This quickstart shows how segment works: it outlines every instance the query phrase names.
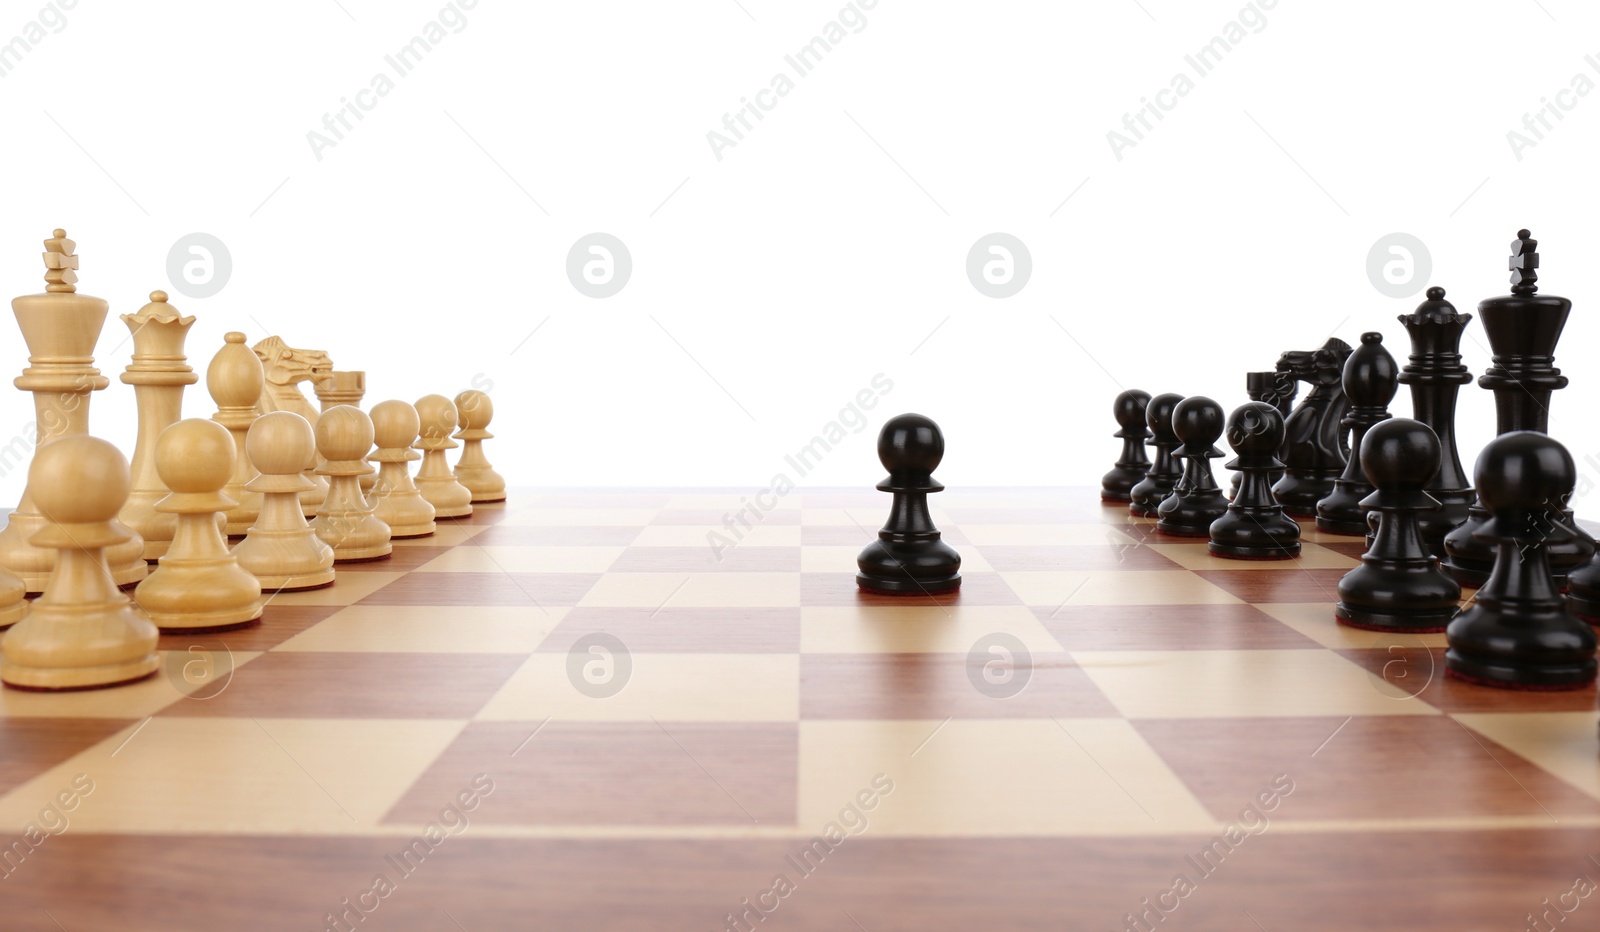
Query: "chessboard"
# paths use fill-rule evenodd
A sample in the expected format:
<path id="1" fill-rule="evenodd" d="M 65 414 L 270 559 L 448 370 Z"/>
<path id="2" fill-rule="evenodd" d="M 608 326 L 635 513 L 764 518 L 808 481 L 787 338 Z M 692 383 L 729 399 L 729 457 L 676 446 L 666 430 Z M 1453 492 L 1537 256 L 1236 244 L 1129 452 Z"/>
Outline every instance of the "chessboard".
<path id="1" fill-rule="evenodd" d="M 959 593 L 895 598 L 858 592 L 853 559 L 881 523 L 887 496 L 868 490 L 797 490 L 752 509 L 749 491 L 512 491 L 509 501 L 395 546 L 391 559 L 340 565 L 332 588 L 273 596 L 258 627 L 212 635 L 163 636 L 163 671 L 136 685 L 63 694 L 0 690 L 0 891 L 5 930 L 593 930 L 1358 929 L 1543 929 L 1571 910 L 1582 927 L 1600 871 L 1600 762 L 1595 691 L 1525 692 L 1477 687 L 1443 676 L 1444 635 L 1390 635 L 1336 625 L 1333 589 L 1362 546 L 1305 525 L 1302 557 L 1283 562 L 1223 561 L 1082 489 L 951 490 L 933 497 L 933 517 L 964 559 Z"/>

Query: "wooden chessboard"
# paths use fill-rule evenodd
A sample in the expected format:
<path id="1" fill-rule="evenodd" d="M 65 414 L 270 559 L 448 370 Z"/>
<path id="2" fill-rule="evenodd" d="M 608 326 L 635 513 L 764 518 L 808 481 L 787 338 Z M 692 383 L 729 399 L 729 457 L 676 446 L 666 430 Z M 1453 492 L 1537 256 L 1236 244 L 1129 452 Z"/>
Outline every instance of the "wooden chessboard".
<path id="1" fill-rule="evenodd" d="M 712 929 L 923 930 L 1025 929 L 1522 929 L 1551 904 L 1575 904 L 1570 929 L 1600 925 L 1600 901 L 1572 894 L 1578 878 L 1600 879 L 1600 769 L 1595 691 L 1526 694 L 1469 686 L 1442 677 L 1443 635 L 1389 636 L 1336 626 L 1332 591 L 1360 544 L 1307 529 L 1304 557 L 1287 563 L 1221 561 L 1100 503 L 1094 490 L 951 491 L 934 497 L 936 519 L 966 560 L 959 596 L 898 598 L 858 595 L 852 558 L 881 522 L 887 497 L 868 491 L 797 491 L 779 500 L 717 561 L 707 540 L 742 494 L 695 491 L 522 492 L 426 539 L 397 542 L 392 560 L 342 567 L 334 588 L 275 597 L 257 629 L 164 641 L 166 671 L 136 686 L 72 694 L 0 693 L 0 926 L 10 930 L 369 929 L 434 930 Z M 610 637 L 611 655 L 584 650 L 596 634 Z"/>

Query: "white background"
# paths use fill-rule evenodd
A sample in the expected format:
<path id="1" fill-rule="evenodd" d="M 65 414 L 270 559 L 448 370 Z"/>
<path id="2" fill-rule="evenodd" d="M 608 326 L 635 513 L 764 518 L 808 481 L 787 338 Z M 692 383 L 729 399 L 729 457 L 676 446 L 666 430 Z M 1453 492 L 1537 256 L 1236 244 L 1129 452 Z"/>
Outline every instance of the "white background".
<path id="1" fill-rule="evenodd" d="M 871 440 L 887 414 L 918 410 L 943 424 L 950 448 L 939 476 L 949 485 L 1095 484 L 1117 454 L 1109 403 L 1121 385 L 1243 402 L 1243 372 L 1270 367 L 1280 352 L 1377 328 L 1403 363 L 1408 344 L 1396 319 L 1440 283 L 1463 311 L 1506 290 L 1508 243 L 1523 225 L 1542 242 L 1541 286 L 1576 303 L 1557 361 L 1574 382 L 1554 399 L 1551 425 L 1598 483 L 1600 240 L 1594 185 L 1600 91 L 1583 98 L 1519 161 L 1506 135 L 1581 72 L 1600 82 L 1584 55 L 1600 52 L 1599 14 L 1574 0 L 1465 4 L 1283 0 L 1138 144 L 1115 157 L 1106 136 L 1241 12 L 1241 3 L 1164 0 L 966 4 L 884 0 L 736 146 L 715 157 L 706 136 L 840 12 L 841 3 L 767 0 L 535 4 L 485 0 L 319 161 L 306 137 L 440 12 L 441 3 L 334 0 L 249 4 L 78 2 L 63 27 L 29 50 L 0 81 L 5 132 L 0 294 L 41 291 L 40 242 L 59 225 L 80 243 L 81 290 L 112 301 L 98 366 L 115 381 L 94 399 L 94 431 L 132 449 L 133 391 L 115 380 L 132 351 L 119 320 L 161 287 L 198 320 L 188 342 L 191 361 L 201 372 L 228 329 L 328 351 L 340 368 L 367 370 L 370 404 L 490 382 L 497 410 L 490 458 L 518 485 L 763 485 L 880 371 L 895 388 L 805 483 L 867 485 L 880 478 Z M 633 254 L 633 279 L 610 299 L 583 297 L 565 277 L 568 247 L 593 230 L 619 236 Z M 1033 278 L 1009 299 L 985 298 L 965 278 L 968 247 L 994 230 L 1019 236 L 1032 252 Z M 183 299 L 166 276 L 168 248 L 196 230 L 218 236 L 232 251 L 233 276 L 215 298 Z M 1421 238 L 1434 270 L 1408 299 L 1383 297 L 1366 275 L 1368 248 L 1395 230 Z M 1462 390 L 1462 456 L 1469 466 L 1494 428 L 1489 392 Z M 0 445 L 32 419 L 27 395 L 0 393 Z M 0 42 L 22 33 L 41 2 L 0 3 Z M 26 364 L 21 339 L 0 335 L 0 371 L 10 378 Z M 1475 373 L 1489 362 L 1480 323 L 1462 347 Z M 188 417 L 215 411 L 202 382 L 185 398 Z M 22 472 L 0 476 L 0 500 L 15 500 Z"/>

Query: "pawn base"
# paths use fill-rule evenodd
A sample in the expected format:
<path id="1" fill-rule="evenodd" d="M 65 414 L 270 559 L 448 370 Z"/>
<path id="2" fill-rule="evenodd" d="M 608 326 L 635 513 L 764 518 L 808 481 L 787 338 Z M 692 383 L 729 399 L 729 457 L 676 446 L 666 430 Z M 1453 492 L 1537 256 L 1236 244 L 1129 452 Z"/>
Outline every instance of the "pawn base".
<path id="1" fill-rule="evenodd" d="M 199 626 L 192 626 L 184 625 L 172 626 L 158 622 L 158 630 L 164 635 L 189 635 L 221 633 L 255 627 L 261 623 L 262 614 L 259 610 L 254 617 L 238 622 Z"/>
<path id="2" fill-rule="evenodd" d="M 433 536 L 436 532 L 436 527 L 432 521 L 425 524 L 405 525 L 391 525 L 391 539 L 412 539 Z"/>
<path id="3" fill-rule="evenodd" d="M 376 545 L 368 547 L 346 549 L 334 548 L 334 560 L 335 564 L 344 563 L 372 562 L 391 558 L 392 552 L 392 545 L 386 542 L 381 545 Z"/>
<path id="4" fill-rule="evenodd" d="M 1128 491 L 1110 490 L 1102 489 L 1100 496 L 1102 502 L 1107 504 L 1126 503 L 1131 502 L 1131 496 Z"/>
<path id="5" fill-rule="evenodd" d="M 861 590 L 889 596 L 911 596 L 949 592 L 959 589 L 962 579 L 958 573 L 948 577 L 932 579 L 914 579 L 907 577 L 892 578 L 873 576 L 857 573 L 856 580 Z"/>
<path id="6" fill-rule="evenodd" d="M 1355 519 L 1333 518 L 1318 514 L 1315 521 L 1316 528 L 1321 531 L 1342 536 L 1361 537 L 1367 537 L 1369 530 L 1365 517 Z"/>
<path id="7" fill-rule="evenodd" d="M 1568 589 L 1567 598 L 1568 609 L 1573 616 L 1593 626 L 1600 626 L 1600 600 L 1586 593 L 1581 595 L 1574 587 Z"/>
<path id="8" fill-rule="evenodd" d="M 169 551 L 171 541 L 165 540 L 152 540 L 146 537 L 144 543 L 143 558 L 147 563 L 154 564 Z"/>
<path id="9" fill-rule="evenodd" d="M 1446 654 L 1445 676 L 1488 687 L 1532 691 L 1567 691 L 1584 689 L 1596 680 L 1596 663 L 1592 658 L 1586 663 L 1541 666 L 1532 668 L 1524 666 L 1512 667 L 1475 661 L 1463 657 L 1454 650 L 1448 650 Z"/>
<path id="10" fill-rule="evenodd" d="M 1156 525 L 1157 531 L 1161 534 L 1169 536 L 1187 538 L 1209 538 L 1210 523 L 1208 521 L 1204 526 L 1192 525 L 1187 525 L 1162 519 Z"/>
<path id="11" fill-rule="evenodd" d="M 1213 541 L 1208 544 L 1208 552 L 1217 557 L 1240 560 L 1287 560 L 1300 556 L 1301 546 L 1300 541 L 1293 541 L 1285 544 L 1272 546 L 1249 546 L 1221 543 Z"/>
<path id="12" fill-rule="evenodd" d="M 264 592 L 293 592 L 325 588 L 333 585 L 335 581 L 335 572 L 332 568 L 316 573 L 257 577 Z"/>
<path id="13" fill-rule="evenodd" d="M 1335 605 L 1335 619 L 1341 625 L 1353 628 L 1376 631 L 1396 631 L 1408 633 L 1436 633 L 1445 631 L 1449 622 L 1457 612 L 1430 612 L 1404 613 L 1372 611 L 1349 606 L 1341 602 Z"/>
<path id="14" fill-rule="evenodd" d="M 99 666 L 19 666 L 12 663 L 0 663 L 0 681 L 12 689 L 30 690 L 30 692 L 67 692 L 67 690 L 102 689 L 140 681 L 154 675 L 162 666 L 162 658 L 156 653 L 150 653 L 149 657 Z"/>

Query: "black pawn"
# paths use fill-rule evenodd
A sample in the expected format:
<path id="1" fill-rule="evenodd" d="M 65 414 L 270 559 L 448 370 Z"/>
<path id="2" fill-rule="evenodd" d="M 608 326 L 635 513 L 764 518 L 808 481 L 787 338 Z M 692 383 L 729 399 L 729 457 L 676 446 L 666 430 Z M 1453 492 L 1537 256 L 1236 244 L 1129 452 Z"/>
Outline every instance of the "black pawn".
<path id="1" fill-rule="evenodd" d="M 1220 557 L 1259 560 L 1286 559 L 1298 556 L 1301 551 L 1299 524 L 1284 513 L 1271 491 L 1270 477 L 1283 466 L 1276 456 L 1284 435 L 1284 417 L 1274 405 L 1261 402 L 1251 402 L 1234 410 L 1226 422 L 1227 441 L 1237 455 L 1225 468 L 1237 471 L 1238 489 L 1226 513 L 1210 525 L 1208 551 Z"/>
<path id="2" fill-rule="evenodd" d="M 1560 443 L 1540 432 L 1520 430 L 1504 433 L 1489 443 L 1477 460 L 1474 475 L 1479 501 L 1492 515 L 1478 527 L 1478 537 L 1498 547 L 1491 573 L 1471 604 L 1447 626 L 1446 675 L 1501 688 L 1547 690 L 1582 688 L 1596 679 L 1595 631 L 1571 614 L 1553 581 L 1549 561 L 1550 547 L 1570 543 L 1574 533 L 1547 503 L 1566 500 L 1575 486 L 1576 468 L 1571 455 Z"/>
<path id="3" fill-rule="evenodd" d="M 1154 518 L 1160 505 L 1171 493 L 1183 473 L 1172 454 L 1181 443 L 1173 430 L 1173 411 L 1184 396 L 1173 393 L 1164 393 L 1151 398 L 1146 413 L 1147 424 L 1153 433 L 1150 445 L 1155 451 L 1154 459 L 1144 478 L 1130 490 L 1130 515 Z"/>
<path id="4" fill-rule="evenodd" d="M 1113 435 L 1123 440 L 1122 451 L 1112 470 L 1103 477 L 1101 499 L 1107 502 L 1125 503 L 1130 501 L 1130 492 L 1134 485 L 1144 478 L 1150 465 L 1144 449 L 1145 440 L 1152 436 L 1146 425 L 1146 411 L 1151 397 L 1148 393 L 1135 389 L 1121 392 L 1114 401 L 1114 415 L 1120 429 Z"/>
<path id="5" fill-rule="evenodd" d="M 1428 492 L 1442 504 L 1440 510 L 1421 516 L 1420 523 L 1425 542 L 1433 555 L 1445 559 L 1444 536 L 1466 520 L 1469 507 L 1477 501 L 1457 452 L 1455 425 L 1457 398 L 1460 387 L 1474 380 L 1470 371 L 1462 362 L 1459 350 L 1463 332 L 1473 319 L 1472 313 L 1460 313 L 1445 297 L 1445 288 L 1434 286 L 1427 290 L 1425 301 L 1410 314 L 1398 317 L 1410 335 L 1411 349 L 1408 364 L 1400 371 L 1400 383 L 1409 386 L 1414 417 L 1433 428 L 1441 443 L 1440 471 L 1428 485 Z"/>
<path id="6" fill-rule="evenodd" d="M 903 414 L 890 419 L 882 429 L 878 443 L 879 459 L 890 474 L 875 487 L 893 494 L 891 512 L 876 541 L 867 545 L 858 557 L 858 586 L 864 590 L 891 595 L 930 594 L 955 590 L 960 586 L 960 555 L 942 539 L 929 514 L 928 494 L 944 490 L 931 474 L 944 455 L 944 438 L 935 421 L 918 414 Z"/>
<path id="7" fill-rule="evenodd" d="M 1335 534 L 1364 537 L 1368 530 L 1367 515 L 1360 502 L 1374 491 L 1363 470 L 1360 452 L 1361 441 L 1370 427 L 1390 417 L 1388 406 L 1398 390 L 1399 370 L 1396 361 L 1382 344 L 1382 333 L 1368 332 L 1362 335 L 1360 344 L 1345 362 L 1342 378 L 1342 388 L 1351 405 L 1341 422 L 1341 427 L 1350 431 L 1351 454 L 1332 492 L 1317 504 L 1315 522 L 1318 529 Z"/>
<path id="8" fill-rule="evenodd" d="M 1439 439 L 1428 426 L 1414 419 L 1388 419 L 1368 429 L 1358 451 L 1365 469 L 1366 478 L 1377 489 L 1360 503 L 1380 515 L 1373 544 L 1361 558 L 1361 565 L 1345 574 L 1337 585 L 1336 619 L 1342 624 L 1362 629 L 1415 632 L 1441 632 L 1457 612 L 1461 587 L 1440 568 L 1438 561 L 1424 546 L 1418 520 L 1420 515 L 1437 510 L 1440 504 L 1424 489 L 1437 470 L 1441 451 Z"/>
<path id="9" fill-rule="evenodd" d="M 1191 396 L 1178 403 L 1173 414 L 1173 431 L 1184 444 L 1174 453 L 1184 461 L 1183 477 L 1168 498 L 1158 508 L 1157 531 L 1177 536 L 1208 537 L 1210 525 L 1227 511 L 1228 502 L 1215 480 L 1210 460 L 1223 455 L 1214 445 L 1224 432 L 1224 411 L 1216 401 L 1203 396 Z"/>
<path id="10" fill-rule="evenodd" d="M 1511 294 L 1482 300 L 1478 309 L 1491 348 L 1492 364 L 1478 380 L 1479 387 L 1494 391 L 1497 417 L 1497 434 L 1525 430 L 1547 433 L 1551 395 L 1569 382 L 1553 364 L 1555 349 L 1571 309 L 1570 299 L 1538 292 L 1537 273 L 1540 261 L 1536 242 L 1524 228 L 1510 247 Z M 1444 541 L 1447 569 L 1465 586 L 1483 585 L 1496 559 L 1494 544 L 1476 533 L 1489 516 L 1488 508 L 1481 503 L 1469 508 L 1465 522 L 1448 533 Z M 1548 545 L 1548 559 L 1559 586 L 1565 586 L 1567 573 L 1585 564 L 1596 552 L 1595 542 L 1578 528 L 1565 498 L 1547 504 L 1567 526 L 1568 537 Z"/>
<path id="11" fill-rule="evenodd" d="M 1348 452 L 1341 423 L 1349 402 L 1341 389 L 1344 363 L 1353 350 L 1341 340 L 1331 337 L 1318 350 L 1286 352 L 1280 359 L 1278 366 L 1291 376 L 1313 386 L 1286 420 L 1286 438 L 1281 458 L 1286 465 L 1285 475 L 1274 486 L 1274 494 L 1290 515 L 1315 518 L 1316 505 L 1332 491 L 1335 481 L 1343 474 Z"/>
<path id="12" fill-rule="evenodd" d="M 1264 402 L 1274 406 L 1282 417 L 1286 417 L 1292 408 L 1293 400 L 1299 384 L 1285 371 L 1259 371 L 1246 373 L 1246 395 L 1253 402 Z M 1242 473 L 1236 473 L 1232 479 L 1230 496 L 1237 496 L 1242 478 Z M 1283 470 L 1280 466 L 1270 476 L 1271 483 L 1275 483 L 1282 478 Z"/>

